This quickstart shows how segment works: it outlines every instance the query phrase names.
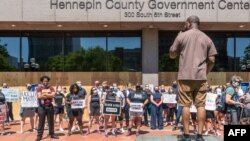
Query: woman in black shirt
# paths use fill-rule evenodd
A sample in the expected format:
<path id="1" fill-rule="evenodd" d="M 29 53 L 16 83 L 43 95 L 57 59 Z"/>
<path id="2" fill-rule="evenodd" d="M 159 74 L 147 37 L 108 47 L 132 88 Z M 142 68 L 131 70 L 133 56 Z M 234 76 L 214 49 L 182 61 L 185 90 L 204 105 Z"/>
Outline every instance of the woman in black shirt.
<path id="1" fill-rule="evenodd" d="M 78 122 L 78 124 L 80 128 L 80 133 L 83 134 L 83 129 L 82 131 L 83 127 L 82 118 L 83 112 L 83 108 L 73 109 L 72 108 L 73 100 L 81 100 L 83 99 L 82 95 L 79 94 L 79 88 L 77 84 L 72 84 L 70 87 L 70 92 L 66 97 L 66 103 L 68 106 L 67 105 L 68 110 L 68 114 L 67 112 L 69 118 L 68 131 L 68 135 L 70 136 L 72 134 L 71 131 L 73 124 L 74 120 L 76 119 Z"/>
<path id="2" fill-rule="evenodd" d="M 62 121 L 64 113 L 64 101 L 65 97 L 63 93 L 62 92 L 62 86 L 57 86 L 56 89 L 56 93 L 54 99 L 54 120 L 56 121 L 58 114 L 59 116 L 59 129 L 62 133 L 64 131 L 62 123 L 63 123 Z"/>

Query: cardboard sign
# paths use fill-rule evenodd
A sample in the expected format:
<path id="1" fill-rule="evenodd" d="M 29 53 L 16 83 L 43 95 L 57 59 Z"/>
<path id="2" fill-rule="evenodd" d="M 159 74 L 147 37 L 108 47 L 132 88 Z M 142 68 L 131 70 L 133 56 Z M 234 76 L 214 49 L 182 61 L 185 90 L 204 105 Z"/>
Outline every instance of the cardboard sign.
<path id="1" fill-rule="evenodd" d="M 18 102 L 19 98 L 19 90 L 15 89 L 4 88 L 3 87 L 2 92 L 5 96 L 6 101 L 9 102 Z"/>
<path id="2" fill-rule="evenodd" d="M 163 103 L 177 103 L 176 98 L 176 94 L 163 94 Z"/>
<path id="3" fill-rule="evenodd" d="M 71 108 L 74 109 L 83 109 L 85 106 L 85 100 L 83 99 L 80 99 L 76 100 L 72 100 Z"/>
<path id="4" fill-rule="evenodd" d="M 143 112 L 143 107 L 142 109 L 143 104 L 141 103 L 130 103 L 130 111 L 133 112 Z"/>
<path id="5" fill-rule="evenodd" d="M 106 115 L 115 115 L 119 116 L 121 113 L 121 102 L 119 101 L 105 101 L 103 108 L 103 114 Z"/>
<path id="6" fill-rule="evenodd" d="M 216 94 L 211 93 L 207 93 L 206 96 L 206 100 L 205 109 L 209 111 L 213 111 L 216 110 L 216 99 L 218 95 Z"/>
<path id="7" fill-rule="evenodd" d="M 29 108 L 34 107 L 38 107 L 38 101 L 37 94 L 34 92 L 29 91 L 27 92 L 23 92 L 21 95 L 21 107 Z"/>

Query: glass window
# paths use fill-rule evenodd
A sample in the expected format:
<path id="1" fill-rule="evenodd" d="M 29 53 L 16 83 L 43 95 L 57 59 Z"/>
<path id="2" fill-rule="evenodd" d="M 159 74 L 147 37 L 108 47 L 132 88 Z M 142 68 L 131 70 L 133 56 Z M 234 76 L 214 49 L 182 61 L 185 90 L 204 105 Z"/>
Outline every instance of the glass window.
<path id="1" fill-rule="evenodd" d="M 0 70 L 3 71 L 18 71 L 20 68 L 20 38 L 18 37 L 0 37 Z"/>
<path id="2" fill-rule="evenodd" d="M 236 37 L 236 56 L 235 60 L 236 64 L 236 71 L 248 71 L 249 73 L 250 69 L 250 37 Z"/>
<path id="3" fill-rule="evenodd" d="M 67 37 L 65 41 L 65 71 L 105 71 L 106 69 L 106 37 Z"/>
<path id="4" fill-rule="evenodd" d="M 63 38 L 61 35 L 52 33 L 25 33 L 23 38 L 22 36 L 22 59 L 23 65 L 22 65 L 24 70 L 33 71 L 33 70 L 42 71 L 63 71 L 63 65 L 64 61 L 63 56 Z"/>
<path id="5" fill-rule="evenodd" d="M 177 36 L 177 32 L 160 32 L 159 37 L 159 69 L 160 71 L 171 72 L 177 72 L 178 70 L 179 64 L 179 60 L 178 58 L 174 59 L 170 59 L 169 54 L 169 50 L 174 41 L 176 36 Z"/>
<path id="6" fill-rule="evenodd" d="M 108 40 L 108 71 L 140 71 L 141 69 L 141 38 L 139 37 L 109 37 Z"/>
<path id="7" fill-rule="evenodd" d="M 216 56 L 215 65 L 212 71 L 217 72 L 230 72 L 234 71 L 234 39 L 232 34 L 224 33 L 208 33 L 208 35 L 212 40 L 216 48 L 218 55 Z"/>

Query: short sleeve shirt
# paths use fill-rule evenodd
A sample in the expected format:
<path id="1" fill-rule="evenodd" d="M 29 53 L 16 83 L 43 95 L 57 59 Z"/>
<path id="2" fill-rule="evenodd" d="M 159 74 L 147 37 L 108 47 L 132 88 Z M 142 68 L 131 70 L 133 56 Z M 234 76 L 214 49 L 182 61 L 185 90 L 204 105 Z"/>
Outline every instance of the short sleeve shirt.
<path id="1" fill-rule="evenodd" d="M 55 92 L 54 88 L 50 86 L 50 87 L 45 88 L 43 87 L 37 87 L 36 92 L 41 92 L 43 94 L 52 94 L 50 93 Z M 39 99 L 39 105 L 42 106 L 52 106 L 52 98 L 49 98 L 45 99 Z"/>
<path id="2" fill-rule="evenodd" d="M 207 76 L 206 72 L 207 68 L 207 60 L 209 56 L 213 56 L 217 54 L 216 48 L 215 47 L 211 39 L 204 33 L 197 29 L 191 29 L 187 31 L 182 33 L 178 35 L 170 49 L 170 53 L 171 52 L 177 53 L 180 57 L 179 61 L 179 65 L 178 80 L 207 80 Z"/>
<path id="3" fill-rule="evenodd" d="M 148 100 L 148 98 L 147 94 L 143 91 L 135 91 L 135 92 L 130 94 L 128 97 L 129 100 L 133 103 L 144 103 L 147 98 Z"/>
<path id="4" fill-rule="evenodd" d="M 232 98 L 231 99 L 235 101 L 235 97 L 237 94 L 233 87 L 228 87 L 226 90 L 226 94 L 228 94 L 232 96 Z M 236 111 L 237 107 L 234 105 L 229 105 L 228 107 L 228 111 Z"/>

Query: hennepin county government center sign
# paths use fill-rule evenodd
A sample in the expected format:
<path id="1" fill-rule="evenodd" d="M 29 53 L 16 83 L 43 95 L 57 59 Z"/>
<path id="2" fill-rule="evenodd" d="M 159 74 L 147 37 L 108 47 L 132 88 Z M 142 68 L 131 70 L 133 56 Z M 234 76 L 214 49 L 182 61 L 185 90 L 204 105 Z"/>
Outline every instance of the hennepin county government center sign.
<path id="1" fill-rule="evenodd" d="M 113 10 L 125 10 L 121 16 L 128 18 L 134 18 L 132 17 L 140 18 L 151 17 L 158 18 L 165 17 L 178 18 L 182 16 L 180 12 L 174 12 L 177 10 L 182 10 L 186 9 L 191 10 L 250 10 L 250 2 L 248 1 L 237 0 L 233 1 L 223 0 L 186 0 L 188 1 L 180 0 L 137 0 L 92 0 L 50 0 L 50 9 L 56 9 L 79 10 L 85 10 L 85 11 L 102 9 Z M 145 12 L 144 13 L 145 9 L 154 10 L 158 10 L 154 12 Z"/>

